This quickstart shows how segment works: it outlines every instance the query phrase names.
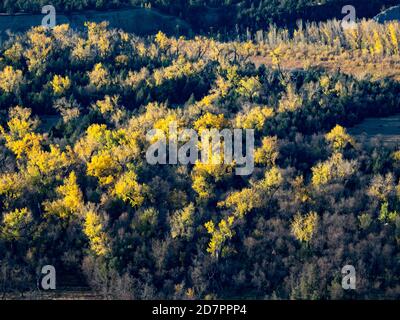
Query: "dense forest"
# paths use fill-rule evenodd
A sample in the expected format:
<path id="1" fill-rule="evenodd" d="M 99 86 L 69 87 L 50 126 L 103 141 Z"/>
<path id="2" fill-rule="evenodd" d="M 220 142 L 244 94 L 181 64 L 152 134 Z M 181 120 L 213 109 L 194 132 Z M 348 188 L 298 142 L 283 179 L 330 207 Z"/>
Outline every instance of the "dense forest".
<path id="1" fill-rule="evenodd" d="M 198 36 L 192 39 L 168 37 L 163 33 L 144 38 L 109 28 L 107 24 L 86 23 L 86 31 L 74 31 L 64 24 L 48 30 L 38 26 L 24 34 L 16 35 L 2 45 L 0 53 L 0 287 L 3 295 L 34 291 L 42 265 L 56 266 L 59 283 L 66 285 L 71 278 L 90 287 L 104 298 L 137 299 L 189 299 L 242 298 L 282 299 L 398 299 L 400 295 L 400 149 L 395 145 L 386 145 L 378 139 L 370 140 L 351 136 L 346 129 L 369 116 L 396 114 L 400 111 L 398 72 L 400 30 L 398 22 L 381 25 L 365 20 L 354 29 L 343 30 L 337 20 L 325 23 L 301 25 L 292 35 L 288 30 L 272 28 L 247 41 L 220 42 L 212 38 Z M 158 129 L 167 133 L 171 122 L 178 123 L 178 130 L 191 127 L 199 133 L 208 128 L 239 128 L 255 130 L 255 171 L 249 176 L 234 175 L 235 162 L 219 164 L 198 162 L 193 165 L 150 165 L 144 156 L 151 142 L 145 137 L 149 130 Z M 357 290 L 344 291 L 341 285 L 341 268 L 352 264 L 357 272 Z M 300 67 L 288 65 L 286 58 L 293 51 L 304 64 Z M 336 65 L 333 57 L 340 57 L 343 63 Z M 361 74 L 360 70 L 372 70 L 370 74 Z M 388 64 L 384 71 L 378 66 Z M 345 68 L 354 64 L 360 68 Z"/>

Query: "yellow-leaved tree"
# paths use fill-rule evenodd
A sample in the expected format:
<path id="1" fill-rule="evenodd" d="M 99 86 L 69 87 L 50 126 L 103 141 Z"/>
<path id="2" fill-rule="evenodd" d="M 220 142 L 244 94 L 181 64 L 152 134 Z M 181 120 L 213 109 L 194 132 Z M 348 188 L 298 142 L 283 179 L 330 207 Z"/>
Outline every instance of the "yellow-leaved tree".
<path id="1" fill-rule="evenodd" d="M 32 217 L 31 212 L 26 208 L 21 209 L 17 209 L 13 211 L 4 214 L 3 218 L 3 222 L 0 228 L 1 233 L 1 238 L 8 240 L 19 240 L 24 229 L 28 227 L 29 223 L 32 221 Z"/>
<path id="2" fill-rule="evenodd" d="M 55 75 L 52 80 L 51 83 L 53 90 L 54 94 L 57 95 L 61 95 L 63 94 L 70 89 L 71 85 L 71 82 L 68 76 L 63 77 L 59 75 Z"/>
<path id="3" fill-rule="evenodd" d="M 31 111 L 30 109 L 17 106 L 18 107 L 11 108 L 9 112 L 8 131 L 3 133 L 3 135 L 6 141 L 6 145 L 19 159 L 27 155 L 33 151 L 38 150 L 40 147 L 41 142 L 43 138 L 41 135 L 35 133 L 34 131 L 38 126 L 39 122 L 35 119 L 31 119 Z"/>
<path id="4" fill-rule="evenodd" d="M 339 152 L 343 150 L 347 145 L 353 145 L 354 143 L 353 139 L 352 138 L 348 133 L 347 135 L 346 129 L 339 125 L 337 125 L 325 136 L 327 140 L 327 141 L 331 143 L 332 147 L 335 152 Z"/>
<path id="5" fill-rule="evenodd" d="M 101 185 L 108 185 L 115 181 L 116 177 L 121 170 L 122 169 L 120 165 L 114 158 L 112 153 L 108 150 L 101 150 L 98 154 L 93 156 L 90 161 L 87 165 L 87 171 L 88 175 L 98 178 Z"/>
<path id="6" fill-rule="evenodd" d="M 262 130 L 264 126 L 266 121 L 274 116 L 274 112 L 272 108 L 256 106 L 246 112 L 237 114 L 235 121 L 236 128 L 249 129 Z"/>
<path id="7" fill-rule="evenodd" d="M 262 146 L 255 151 L 255 162 L 258 164 L 270 167 L 273 167 L 279 155 L 278 141 L 277 137 L 264 137 L 262 141 Z"/>
<path id="8" fill-rule="evenodd" d="M 138 183 L 137 181 L 137 177 L 136 173 L 131 170 L 129 170 L 122 175 L 116 182 L 114 187 L 113 194 L 118 198 L 125 202 L 129 203 L 133 208 L 139 207 L 142 205 L 145 199 L 145 195 L 147 190 L 147 187 Z"/>
<path id="9" fill-rule="evenodd" d="M 172 238 L 182 238 L 189 239 L 193 236 L 194 228 L 193 223 L 194 225 L 194 219 L 195 207 L 193 203 L 190 203 L 188 206 L 181 210 L 176 211 L 172 216 L 170 220 L 171 230 L 171 234 Z"/>
<path id="10" fill-rule="evenodd" d="M 85 209 L 84 218 L 85 218 L 83 230 L 89 241 L 90 248 L 96 255 L 101 256 L 106 255 L 109 251 L 108 241 L 109 241 L 107 234 L 104 231 L 104 227 L 102 218 L 96 209 L 94 205 L 88 205 Z"/>
<path id="11" fill-rule="evenodd" d="M 296 239 L 302 242 L 308 243 L 312 238 L 312 237 L 315 232 L 317 225 L 318 220 L 318 216 L 316 212 L 311 212 L 304 216 L 303 216 L 299 213 L 297 214 L 292 222 L 291 227 L 292 232 Z"/>
<path id="12" fill-rule="evenodd" d="M 355 160 L 347 160 L 343 159 L 343 155 L 340 153 L 334 153 L 331 158 L 324 162 L 319 163 L 312 168 L 312 184 L 316 187 L 320 187 L 330 183 L 331 181 L 340 180 L 346 179 L 351 177 L 356 171 L 359 163 Z"/>
<path id="13" fill-rule="evenodd" d="M 16 70 L 11 66 L 7 66 L 1 71 L 0 72 L 0 89 L 7 93 L 17 93 L 20 87 L 23 82 L 23 74 L 21 70 Z"/>
<path id="14" fill-rule="evenodd" d="M 94 88 L 99 89 L 110 84 L 110 76 L 108 70 L 101 64 L 103 63 L 97 63 L 92 70 L 92 71 L 88 72 L 90 83 Z"/>
<path id="15" fill-rule="evenodd" d="M 207 252 L 217 259 L 219 258 L 221 251 L 226 240 L 230 239 L 234 236 L 234 232 L 232 229 L 235 219 L 232 215 L 226 219 L 221 220 L 218 225 L 218 228 L 216 228 L 214 222 L 210 221 L 205 224 L 206 231 L 211 235 L 211 239 L 208 245 Z"/>
<path id="16" fill-rule="evenodd" d="M 74 215 L 78 215 L 82 212 L 84 204 L 83 199 L 83 195 L 77 183 L 77 178 L 74 171 L 64 180 L 64 184 L 58 187 L 56 191 L 60 199 L 50 202 L 48 201 L 44 203 L 44 206 L 47 216 L 55 215 L 62 219 L 66 219 Z"/>

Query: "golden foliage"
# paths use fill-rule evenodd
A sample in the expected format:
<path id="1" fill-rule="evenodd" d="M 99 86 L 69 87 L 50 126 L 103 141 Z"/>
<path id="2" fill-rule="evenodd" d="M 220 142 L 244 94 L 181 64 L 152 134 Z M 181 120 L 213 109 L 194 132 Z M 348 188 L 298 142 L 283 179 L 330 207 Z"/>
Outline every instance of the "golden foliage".
<path id="1" fill-rule="evenodd" d="M 271 167 L 275 165 L 276 159 L 278 158 L 279 154 L 278 140 L 277 137 L 264 137 L 262 141 L 262 146 L 255 151 L 255 163 Z"/>
<path id="2" fill-rule="evenodd" d="M 350 135 L 347 134 L 346 129 L 339 125 L 337 125 L 325 136 L 327 140 L 331 143 L 333 148 L 335 152 L 342 151 L 348 145 L 352 145 L 354 144 L 353 140 Z"/>
<path id="3" fill-rule="evenodd" d="M 6 58 L 10 60 L 14 63 L 18 63 L 22 57 L 23 53 L 23 49 L 24 51 L 22 44 L 19 42 L 15 42 L 9 49 L 5 50 L 4 55 Z"/>
<path id="4" fill-rule="evenodd" d="M 348 161 L 344 159 L 342 153 L 334 153 L 331 158 L 324 162 L 318 164 L 312 168 L 312 183 L 315 187 L 319 187 L 327 184 L 331 182 L 332 180 L 348 178 L 356 172 L 357 168 L 357 161 Z"/>
<path id="5" fill-rule="evenodd" d="M 77 215 L 82 212 L 84 204 L 83 199 L 83 195 L 77 183 L 77 178 L 75 172 L 71 172 L 69 176 L 64 180 L 64 184 L 58 187 L 56 191 L 59 197 L 59 199 L 52 202 L 45 202 L 44 205 L 46 213 L 46 216 L 50 216 L 54 215 L 62 219 L 66 219 L 71 217 L 73 215 Z"/>
<path id="6" fill-rule="evenodd" d="M 389 173 L 385 176 L 379 175 L 375 175 L 372 180 L 370 186 L 368 190 L 368 195 L 377 199 L 381 201 L 387 201 L 387 200 L 390 195 L 394 194 L 395 190 L 395 183 L 394 179 L 395 179 L 392 173 Z"/>
<path id="7" fill-rule="evenodd" d="M 302 242 L 308 242 L 311 240 L 317 226 L 318 218 L 318 216 L 316 212 L 311 212 L 305 216 L 300 215 L 302 214 L 297 214 L 292 222 L 291 227 L 292 232 L 296 239 Z"/>
<path id="8" fill-rule="evenodd" d="M 71 82 L 68 76 L 64 77 L 57 75 L 56 74 L 51 82 L 54 94 L 59 95 L 61 95 L 68 91 L 71 86 Z"/>
<path id="9" fill-rule="evenodd" d="M 94 177 L 98 178 L 101 185 L 108 185 L 112 183 L 115 179 L 117 175 L 121 170 L 121 166 L 114 158 L 111 152 L 107 150 L 104 150 L 93 156 L 90 161 L 87 165 L 87 174 Z"/>
<path id="10" fill-rule="evenodd" d="M 263 199 L 261 193 L 257 192 L 251 188 L 247 188 L 240 191 L 230 194 L 225 201 L 218 203 L 218 206 L 224 206 L 228 208 L 234 209 L 235 214 L 239 216 L 239 217 L 243 217 L 254 209 L 259 208 L 263 205 Z"/>
<path id="11" fill-rule="evenodd" d="M 54 145 L 50 145 L 50 151 L 45 151 L 41 149 L 37 148 L 32 149 L 28 154 L 28 161 L 26 167 L 26 173 L 32 178 L 37 177 L 42 180 L 44 174 L 45 175 L 50 176 L 57 177 L 56 171 L 61 171 L 69 166 L 74 163 L 74 159 L 72 158 L 70 152 L 69 147 L 66 152 L 60 150 L 59 146 Z"/>
<path id="12" fill-rule="evenodd" d="M 109 73 L 101 63 L 97 63 L 94 67 L 92 71 L 88 72 L 88 75 L 90 80 L 90 84 L 96 88 L 98 89 L 102 87 L 106 86 L 110 84 L 110 79 Z"/>
<path id="13" fill-rule="evenodd" d="M 89 240 L 91 250 L 98 256 L 102 256 L 106 255 L 109 251 L 108 244 L 108 238 L 106 234 L 103 230 L 103 226 L 102 219 L 96 211 L 93 206 L 89 206 L 86 211 L 85 216 L 84 229 L 84 233 Z"/>
<path id="14" fill-rule="evenodd" d="M 7 122 L 8 128 L 8 132 L 4 132 L 3 135 L 6 141 L 6 146 L 16 155 L 18 159 L 23 157 L 34 151 L 38 150 L 43 137 L 33 132 L 38 126 L 38 121 L 31 119 L 31 110 L 17 106 L 18 107 L 11 108 L 9 112 L 9 121 Z"/>
<path id="15" fill-rule="evenodd" d="M 192 202 L 188 206 L 181 210 L 177 211 L 172 215 L 170 223 L 171 227 L 171 234 L 172 238 L 177 238 L 179 237 L 189 239 L 193 236 L 193 227 L 194 219 L 195 207 Z"/>
<path id="16" fill-rule="evenodd" d="M 207 222 L 205 225 L 207 232 L 211 234 L 211 239 L 208 245 L 207 252 L 218 259 L 220 252 L 225 241 L 232 238 L 234 234 L 232 229 L 235 219 L 232 215 L 226 219 L 221 220 L 218 225 L 217 229 L 212 221 Z"/>
<path id="17" fill-rule="evenodd" d="M 45 28 L 41 27 L 35 27 L 30 30 L 27 34 L 30 48 L 23 53 L 28 63 L 28 67 L 29 71 L 38 71 L 42 72 L 46 61 L 50 53 L 53 49 L 53 39 L 45 34 Z"/>
<path id="18" fill-rule="evenodd" d="M 274 112 L 272 108 L 257 106 L 247 112 L 238 114 L 235 120 L 235 124 L 237 128 L 248 129 L 262 130 L 266 121 L 274 116 Z"/>
<path id="19" fill-rule="evenodd" d="M 193 179 L 192 188 L 198 195 L 200 199 L 208 199 L 212 197 L 213 193 L 213 188 L 212 184 L 208 181 L 207 182 L 207 178 L 201 175 L 196 175 L 191 179 Z"/>
<path id="20" fill-rule="evenodd" d="M 128 171 L 122 175 L 115 184 L 113 193 L 120 199 L 125 202 L 127 202 L 133 207 L 140 207 L 143 203 L 145 199 L 144 197 L 146 193 L 146 186 L 141 185 L 137 181 L 137 175 L 132 171 Z"/>
<path id="21" fill-rule="evenodd" d="M 4 214 L 3 219 L 3 223 L 0 229 L 1 233 L 1 237 L 10 240 L 19 240 L 21 236 L 21 231 L 32 221 L 32 217 L 31 212 L 26 207 L 22 209 L 17 209 L 13 211 Z"/>
<path id="22" fill-rule="evenodd" d="M 20 197 L 23 185 L 22 177 L 17 173 L 5 173 L 0 175 L 0 195 L 4 195 L 7 199 L 16 199 Z"/>
<path id="23" fill-rule="evenodd" d="M 104 115 L 105 114 L 115 112 L 118 107 L 119 96 L 112 96 L 106 95 L 104 99 L 105 100 L 99 100 L 96 102 L 94 107 L 100 111 L 100 113 Z"/>
<path id="24" fill-rule="evenodd" d="M 11 66 L 6 66 L 0 73 L 0 89 L 7 93 L 16 92 L 17 92 L 19 88 L 23 81 L 23 74 L 21 70 L 16 70 Z"/>
<path id="25" fill-rule="evenodd" d="M 200 135 L 205 130 L 215 129 L 220 130 L 228 126 L 228 120 L 226 120 L 224 114 L 220 114 L 216 115 L 208 112 L 202 116 L 194 122 L 194 128 Z"/>

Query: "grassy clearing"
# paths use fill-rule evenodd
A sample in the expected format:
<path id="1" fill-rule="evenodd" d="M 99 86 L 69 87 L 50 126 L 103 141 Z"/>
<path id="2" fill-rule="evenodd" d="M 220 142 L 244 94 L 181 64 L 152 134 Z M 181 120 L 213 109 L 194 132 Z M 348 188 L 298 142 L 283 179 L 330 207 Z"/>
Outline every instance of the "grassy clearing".
<path id="1" fill-rule="evenodd" d="M 395 115 L 395 116 L 379 118 L 368 118 L 358 125 L 350 129 L 349 128 L 349 133 L 359 139 L 363 138 L 370 139 L 377 138 L 386 143 L 394 144 L 400 143 L 400 115 Z"/>

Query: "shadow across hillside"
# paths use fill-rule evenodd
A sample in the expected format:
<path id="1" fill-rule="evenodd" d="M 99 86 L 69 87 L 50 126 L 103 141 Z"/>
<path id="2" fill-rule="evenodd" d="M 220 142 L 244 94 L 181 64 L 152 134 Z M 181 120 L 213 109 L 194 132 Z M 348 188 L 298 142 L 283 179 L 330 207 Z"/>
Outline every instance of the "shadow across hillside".
<path id="1" fill-rule="evenodd" d="M 85 21 L 99 22 L 105 21 L 109 21 L 110 27 L 120 29 L 130 33 L 134 33 L 140 35 L 149 35 L 157 33 L 160 30 L 167 34 L 181 34 L 186 35 L 192 33 L 191 28 L 188 23 L 178 18 L 161 13 L 156 10 L 139 8 L 124 9 L 107 11 L 87 11 L 78 13 L 66 14 L 58 14 L 56 24 L 70 24 L 71 28 L 82 29 Z M 22 32 L 26 31 L 32 27 L 41 25 L 44 15 L 38 14 L 17 14 L 15 15 L 0 15 L 0 35 L 4 37 L 10 32 Z"/>

